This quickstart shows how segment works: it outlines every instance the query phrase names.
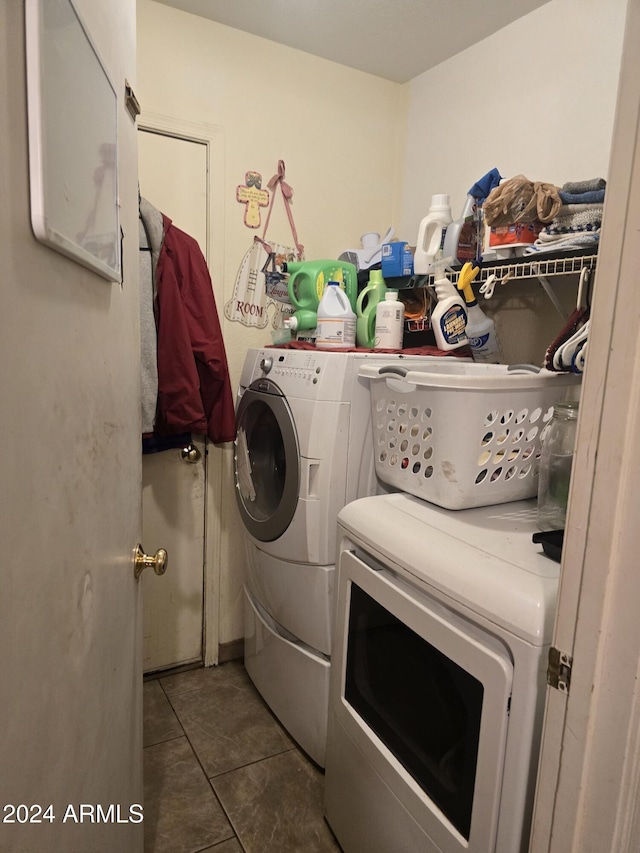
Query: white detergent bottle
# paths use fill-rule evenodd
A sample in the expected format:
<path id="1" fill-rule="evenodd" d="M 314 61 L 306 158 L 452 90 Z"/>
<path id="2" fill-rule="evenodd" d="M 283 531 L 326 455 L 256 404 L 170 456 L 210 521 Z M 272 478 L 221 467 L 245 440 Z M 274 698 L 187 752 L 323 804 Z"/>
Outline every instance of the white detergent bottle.
<path id="1" fill-rule="evenodd" d="M 398 350 L 402 349 L 404 326 L 404 303 L 398 299 L 398 292 L 394 290 L 387 290 L 383 301 L 379 302 L 376 308 L 374 345 L 375 350 L 385 349 Z"/>
<path id="2" fill-rule="evenodd" d="M 451 259 L 436 259 L 435 264 L 436 268 L 433 285 L 438 301 L 431 315 L 431 323 L 438 348 L 446 351 L 455 349 L 468 344 L 468 340 L 465 331 L 468 319 L 467 311 L 463 297 L 459 294 L 451 281 L 446 277 L 445 270 Z"/>
<path id="3" fill-rule="evenodd" d="M 425 275 L 429 273 L 434 260 L 441 253 L 447 227 L 452 221 L 449 195 L 443 194 L 437 194 L 432 196 L 429 212 L 422 220 L 419 227 L 414 258 L 414 274 L 419 275 Z"/>
<path id="4" fill-rule="evenodd" d="M 345 292 L 341 289 L 339 281 L 328 281 L 318 307 L 317 314 L 316 347 L 320 349 L 338 349 L 355 347 L 356 335 L 356 315 Z"/>
<path id="5" fill-rule="evenodd" d="M 466 333 L 474 362 L 497 364 L 503 363 L 501 350 L 494 323 L 480 308 L 475 297 L 471 283 L 472 278 L 465 275 L 465 271 L 469 264 L 464 264 L 457 286 L 464 295 L 468 317 L 466 329 Z"/>

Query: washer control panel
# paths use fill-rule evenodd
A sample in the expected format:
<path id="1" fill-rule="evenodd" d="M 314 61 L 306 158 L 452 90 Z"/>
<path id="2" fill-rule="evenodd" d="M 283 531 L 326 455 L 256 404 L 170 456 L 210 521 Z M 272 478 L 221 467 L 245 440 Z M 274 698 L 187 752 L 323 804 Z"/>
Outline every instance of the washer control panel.
<path id="1" fill-rule="evenodd" d="M 309 383 L 313 385 L 317 385 L 324 368 L 318 363 L 317 353 L 296 351 L 295 353 L 287 352 L 277 354 L 273 356 L 267 356 L 260 359 L 260 367 L 264 375 L 271 374 L 272 379 L 277 382 L 278 378 L 285 378 L 289 380 L 297 380 L 304 384 Z"/>
<path id="2" fill-rule="evenodd" d="M 348 362 L 343 353 L 338 354 L 316 350 L 288 349 L 279 350 L 274 348 L 257 350 L 250 374 L 243 373 L 241 385 L 249 384 L 257 380 L 267 378 L 281 388 L 283 395 L 304 399 L 337 401 L 343 399 L 345 378 L 347 372 Z"/>

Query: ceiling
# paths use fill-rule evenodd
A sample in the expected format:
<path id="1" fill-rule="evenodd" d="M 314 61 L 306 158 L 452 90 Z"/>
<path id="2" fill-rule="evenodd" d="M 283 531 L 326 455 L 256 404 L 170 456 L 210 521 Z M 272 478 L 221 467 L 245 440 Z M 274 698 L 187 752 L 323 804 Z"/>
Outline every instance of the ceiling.
<path id="1" fill-rule="evenodd" d="M 207 18 L 220 23 L 398 83 L 404 83 L 449 58 L 544 4 L 550 0 L 157 0 L 166 5 Z"/>

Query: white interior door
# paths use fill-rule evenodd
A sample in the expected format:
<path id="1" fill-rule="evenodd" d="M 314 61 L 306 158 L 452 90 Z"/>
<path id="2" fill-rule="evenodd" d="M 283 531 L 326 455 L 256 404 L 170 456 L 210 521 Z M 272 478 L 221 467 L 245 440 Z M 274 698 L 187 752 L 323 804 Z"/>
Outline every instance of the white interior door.
<path id="1" fill-rule="evenodd" d="M 206 440 L 194 436 L 193 443 L 197 452 L 184 458 L 180 448 L 143 456 L 143 534 L 146 549 L 166 548 L 170 556 L 170 570 L 161 578 L 147 572 L 143 579 L 144 671 L 148 672 L 200 661 L 203 657 L 203 626 L 206 492 Z M 175 225 L 195 238 L 206 258 L 208 225 L 207 184 L 207 145 L 189 139 L 140 129 L 139 134 L 139 172 L 140 192 L 151 204 L 170 218 Z"/>
<path id="2" fill-rule="evenodd" d="M 140 538 L 139 372 L 136 130 L 124 106 L 124 79 L 135 80 L 135 3 L 131 0 L 74 0 L 118 89 L 118 167 L 124 282 L 113 284 L 35 240 L 30 227 L 28 153 L 25 93 L 25 4 L 0 0 L 0 50 L 5 68 L 0 77 L 0 125 L 13 131 L 0 135 L 0 182 L 3 188 L 0 223 L 2 265 L 0 359 L 3 437 L 0 449 L 0 540 L 2 544 L 0 612 L 0 648 L 2 652 L 2 686 L 0 697 L 0 849 L 5 853 L 142 851 L 142 693 L 140 585 L 133 576 L 133 552 Z M 69 136 L 64 145 L 82 144 L 82 139 Z M 105 817 L 95 822 L 98 803 Z"/>

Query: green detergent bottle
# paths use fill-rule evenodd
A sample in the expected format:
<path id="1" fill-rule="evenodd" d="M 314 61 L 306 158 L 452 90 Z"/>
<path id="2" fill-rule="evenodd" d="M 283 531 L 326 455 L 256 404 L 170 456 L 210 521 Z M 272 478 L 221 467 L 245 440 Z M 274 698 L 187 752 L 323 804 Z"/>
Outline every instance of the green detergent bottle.
<path id="1" fill-rule="evenodd" d="M 296 309 L 316 312 L 328 281 L 337 281 L 346 294 L 353 311 L 355 312 L 357 293 L 357 271 L 355 265 L 340 260 L 317 260 L 309 261 L 295 262 L 284 264 L 282 268 L 289 276 L 287 284 L 289 299 Z"/>
<path id="2" fill-rule="evenodd" d="M 369 281 L 358 297 L 356 305 L 357 322 L 356 331 L 356 339 L 358 347 L 374 348 L 375 340 L 375 328 L 377 305 L 385 299 L 386 286 L 380 269 L 372 269 L 369 274 Z"/>

